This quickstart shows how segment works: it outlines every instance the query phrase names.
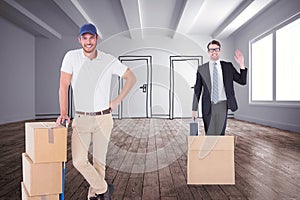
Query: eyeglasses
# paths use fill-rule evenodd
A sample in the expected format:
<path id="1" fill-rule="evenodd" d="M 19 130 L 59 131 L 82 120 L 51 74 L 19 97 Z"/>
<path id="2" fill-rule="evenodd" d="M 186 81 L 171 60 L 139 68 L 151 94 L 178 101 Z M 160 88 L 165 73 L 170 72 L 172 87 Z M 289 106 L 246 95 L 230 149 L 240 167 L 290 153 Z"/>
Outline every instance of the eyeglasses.
<path id="1" fill-rule="evenodd" d="M 207 50 L 211 53 L 216 52 L 220 52 L 220 48 L 211 48 Z"/>

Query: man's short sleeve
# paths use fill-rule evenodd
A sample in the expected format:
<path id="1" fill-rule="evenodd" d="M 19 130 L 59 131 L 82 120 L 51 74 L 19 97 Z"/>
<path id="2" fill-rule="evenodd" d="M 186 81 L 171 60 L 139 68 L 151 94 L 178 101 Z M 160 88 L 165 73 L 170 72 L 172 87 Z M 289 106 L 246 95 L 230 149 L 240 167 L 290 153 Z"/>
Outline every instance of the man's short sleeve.
<path id="1" fill-rule="evenodd" d="M 73 74 L 73 62 L 72 64 L 73 59 L 71 58 L 72 56 L 71 57 L 71 52 L 67 52 L 64 57 L 62 62 L 61 71 L 71 74 Z"/>
<path id="2" fill-rule="evenodd" d="M 112 73 L 121 77 L 124 75 L 128 67 L 120 62 L 119 60 L 115 60 L 113 63 L 113 69 Z"/>

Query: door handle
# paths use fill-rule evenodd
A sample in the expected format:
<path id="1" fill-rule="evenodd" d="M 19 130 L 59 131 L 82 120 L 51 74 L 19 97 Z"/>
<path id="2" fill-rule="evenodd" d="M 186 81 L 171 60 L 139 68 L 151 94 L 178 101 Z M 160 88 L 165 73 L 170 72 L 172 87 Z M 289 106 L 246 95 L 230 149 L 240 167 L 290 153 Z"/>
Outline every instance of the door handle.
<path id="1" fill-rule="evenodd" d="M 145 93 L 146 93 L 147 85 L 148 84 L 142 84 L 144 85 L 140 86 L 140 89 L 142 89 L 142 92 Z"/>

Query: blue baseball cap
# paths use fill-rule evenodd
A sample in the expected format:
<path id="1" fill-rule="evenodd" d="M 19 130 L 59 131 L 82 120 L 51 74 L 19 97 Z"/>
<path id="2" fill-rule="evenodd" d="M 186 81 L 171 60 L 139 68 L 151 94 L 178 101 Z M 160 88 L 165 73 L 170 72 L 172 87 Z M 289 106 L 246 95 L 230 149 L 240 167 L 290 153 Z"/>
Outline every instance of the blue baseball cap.
<path id="1" fill-rule="evenodd" d="M 98 35 L 97 32 L 96 28 L 93 24 L 87 23 L 89 24 L 83 24 L 85 25 L 81 26 L 79 34 L 81 35 L 79 36 L 81 36 L 86 33 L 89 33 L 93 35 Z"/>

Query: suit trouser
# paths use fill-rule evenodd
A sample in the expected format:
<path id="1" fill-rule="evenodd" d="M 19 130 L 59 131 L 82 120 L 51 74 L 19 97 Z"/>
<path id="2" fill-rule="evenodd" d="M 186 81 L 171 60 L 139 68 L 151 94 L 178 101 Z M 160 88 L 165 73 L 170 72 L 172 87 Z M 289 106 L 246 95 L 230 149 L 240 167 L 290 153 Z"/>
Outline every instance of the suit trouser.
<path id="1" fill-rule="evenodd" d="M 72 125 L 73 129 L 72 140 L 72 154 L 73 164 L 75 168 L 79 171 L 90 185 L 89 191 L 88 198 L 96 193 L 99 194 L 107 192 L 107 184 L 105 180 L 105 170 L 106 158 L 107 150 L 110 138 L 113 125 L 113 120 L 111 114 L 91 116 L 80 115 L 76 114 Z M 92 142 L 93 156 L 93 164 L 89 163 L 88 157 L 89 147 Z"/>
<path id="2" fill-rule="evenodd" d="M 222 101 L 215 104 L 211 103 L 211 110 L 210 115 L 206 118 L 209 118 L 205 120 L 209 120 L 207 123 L 208 125 L 206 133 L 206 135 L 225 135 L 225 132 L 227 120 L 227 115 L 228 111 L 227 106 L 227 101 Z"/>

